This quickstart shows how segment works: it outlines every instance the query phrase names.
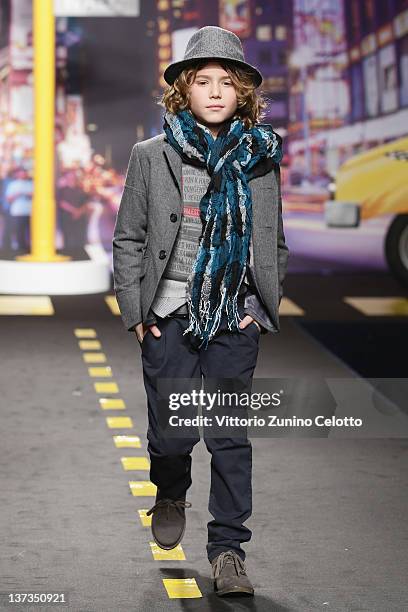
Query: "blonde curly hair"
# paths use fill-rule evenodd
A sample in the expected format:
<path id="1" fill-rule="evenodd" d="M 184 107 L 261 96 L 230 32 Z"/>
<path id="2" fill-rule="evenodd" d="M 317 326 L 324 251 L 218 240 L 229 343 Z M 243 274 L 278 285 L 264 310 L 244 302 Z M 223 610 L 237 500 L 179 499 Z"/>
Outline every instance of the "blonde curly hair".
<path id="1" fill-rule="evenodd" d="M 240 67 L 230 62 L 222 60 L 217 60 L 217 63 L 224 68 L 230 77 L 236 92 L 237 98 L 237 108 L 235 113 L 233 119 L 239 118 L 243 121 L 245 129 L 249 129 L 263 120 L 265 115 L 264 110 L 268 105 L 261 92 L 257 92 L 251 74 Z M 209 63 L 209 59 L 203 59 L 184 69 L 175 80 L 172 85 L 168 85 L 159 99 L 158 104 L 166 109 L 166 110 L 175 114 L 190 107 L 190 86 L 194 83 L 197 72 Z"/>

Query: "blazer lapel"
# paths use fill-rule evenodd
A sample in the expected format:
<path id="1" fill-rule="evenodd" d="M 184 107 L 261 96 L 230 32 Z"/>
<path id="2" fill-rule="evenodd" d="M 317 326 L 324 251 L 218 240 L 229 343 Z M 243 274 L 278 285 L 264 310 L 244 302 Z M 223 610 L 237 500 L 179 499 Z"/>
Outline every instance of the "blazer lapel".
<path id="1" fill-rule="evenodd" d="M 169 165 L 170 169 L 175 181 L 181 198 L 182 198 L 182 162 L 181 158 L 178 154 L 170 144 L 165 138 L 163 142 L 163 150 Z"/>

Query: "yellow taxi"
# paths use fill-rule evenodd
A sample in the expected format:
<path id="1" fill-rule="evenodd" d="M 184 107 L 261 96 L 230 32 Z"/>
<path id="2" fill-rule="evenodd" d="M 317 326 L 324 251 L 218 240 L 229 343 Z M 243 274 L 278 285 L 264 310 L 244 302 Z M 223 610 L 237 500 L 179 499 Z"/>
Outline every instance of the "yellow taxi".
<path id="1" fill-rule="evenodd" d="M 331 190 L 331 199 L 324 203 L 325 224 L 329 227 L 358 227 L 363 220 L 382 215 L 394 215 L 388 229 L 384 242 L 385 256 L 391 273 L 405 285 L 408 285 L 408 137 L 404 137 L 355 155 L 349 159 L 337 170 L 334 184 Z"/>

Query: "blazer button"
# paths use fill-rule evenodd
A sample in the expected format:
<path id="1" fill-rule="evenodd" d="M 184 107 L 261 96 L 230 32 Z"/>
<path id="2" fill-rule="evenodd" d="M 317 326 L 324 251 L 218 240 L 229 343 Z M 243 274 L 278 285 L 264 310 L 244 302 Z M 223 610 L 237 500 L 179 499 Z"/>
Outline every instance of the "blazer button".
<path id="1" fill-rule="evenodd" d="M 159 254 L 159 258 L 162 259 L 164 259 L 166 256 L 166 251 L 164 250 L 160 250 Z"/>
<path id="2" fill-rule="evenodd" d="M 170 214 L 170 219 L 172 222 L 176 222 L 177 220 L 177 214 L 173 213 Z"/>

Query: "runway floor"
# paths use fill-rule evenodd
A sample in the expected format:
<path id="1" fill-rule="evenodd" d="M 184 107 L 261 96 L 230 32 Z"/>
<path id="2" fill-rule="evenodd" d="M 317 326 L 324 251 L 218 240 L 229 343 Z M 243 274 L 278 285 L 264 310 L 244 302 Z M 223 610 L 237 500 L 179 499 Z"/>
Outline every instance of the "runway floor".
<path id="1" fill-rule="evenodd" d="M 254 534 L 245 547 L 248 574 L 255 586 L 255 599 L 222 600 L 214 594 L 206 550 L 210 458 L 202 439 L 193 452 L 193 484 L 186 495 L 193 507 L 186 510 L 187 529 L 180 547 L 162 559 L 153 545 L 145 510 L 154 505 L 153 491 L 142 487 L 150 478 L 145 461 L 132 463 L 131 457 L 147 458 L 146 430 L 147 420 L 139 347 L 136 338 L 102 304 L 101 296 L 55 298 L 56 316 L 1 317 L 1 490 L 1 610 L 41 609 L 8 604 L 8 593 L 64 593 L 68 604 L 40 607 L 80 611 L 247 610 L 269 611 L 401 612 L 408 609 L 408 530 L 407 526 L 408 438 L 253 438 L 253 514 L 246 524 Z M 296 318 L 282 317 L 280 334 L 262 336 L 256 377 L 302 376 L 355 377 L 356 371 L 301 326 Z M 106 362 L 87 363 L 84 356 L 88 351 L 105 355 Z M 112 387 L 96 387 L 96 383 L 118 385 L 115 392 Z M 140 448 L 119 444 L 136 442 L 140 437 Z M 103 399 L 121 401 L 103 404 Z M 109 369 L 92 372 L 91 367 Z"/>

